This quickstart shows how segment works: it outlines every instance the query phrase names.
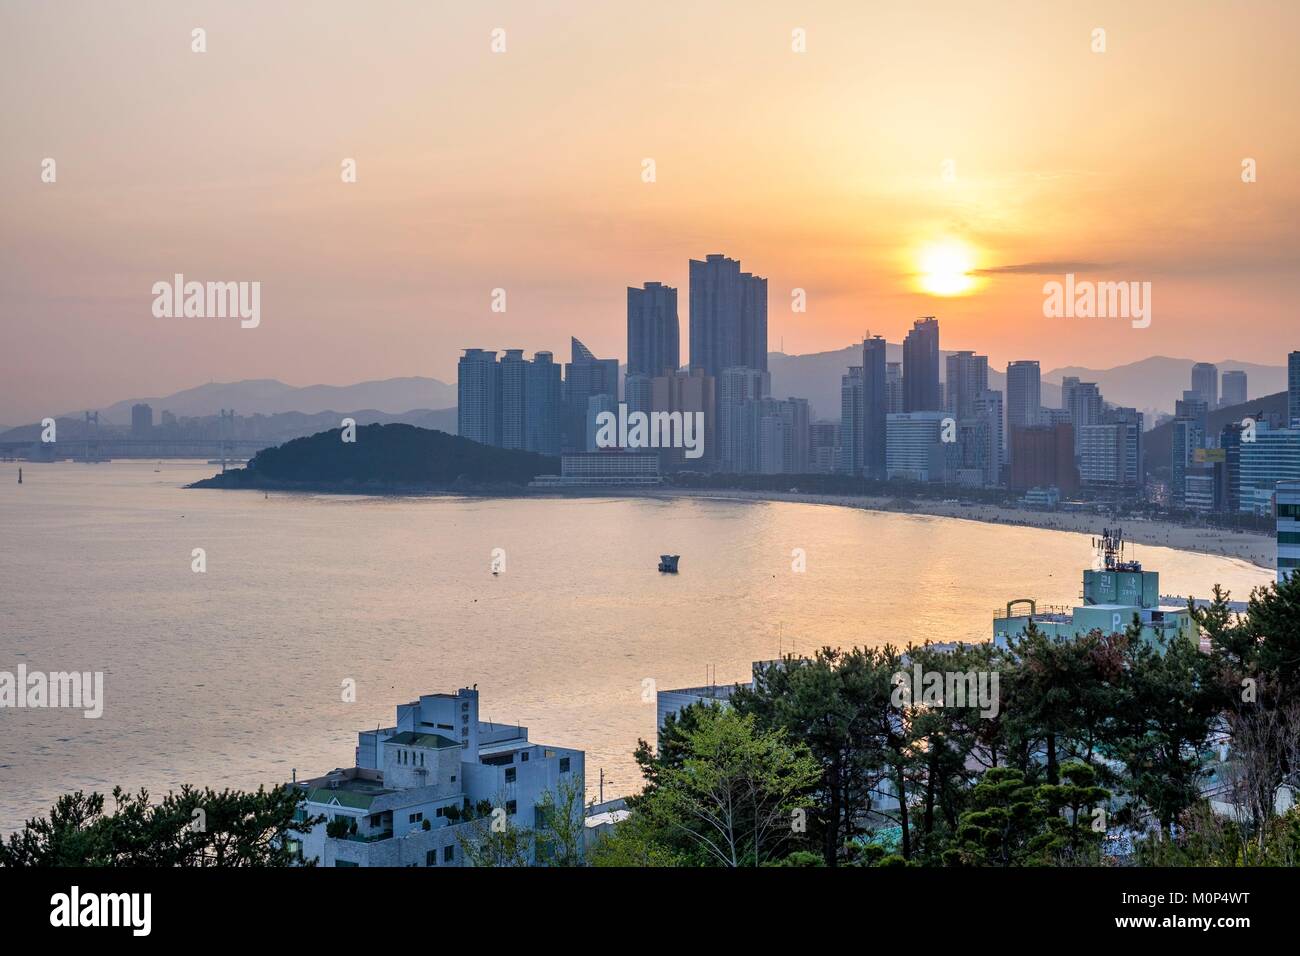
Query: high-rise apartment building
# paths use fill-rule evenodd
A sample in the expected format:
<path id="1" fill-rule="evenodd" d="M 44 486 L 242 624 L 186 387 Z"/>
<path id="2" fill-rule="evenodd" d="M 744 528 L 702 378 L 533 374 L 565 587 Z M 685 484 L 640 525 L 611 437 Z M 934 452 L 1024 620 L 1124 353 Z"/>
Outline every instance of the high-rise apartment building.
<path id="1" fill-rule="evenodd" d="M 740 262 L 714 253 L 703 260 L 691 260 L 689 264 L 690 329 L 690 366 L 716 378 L 726 369 L 741 366 L 767 371 L 767 279 L 740 270 Z"/>
<path id="2" fill-rule="evenodd" d="M 903 345 L 903 387 L 905 412 L 942 411 L 943 407 L 939 371 L 939 323 L 935 317 L 925 317 L 915 321 L 912 330 L 906 335 Z"/>
<path id="3" fill-rule="evenodd" d="M 758 402 L 770 394 L 770 377 L 768 372 L 742 366 L 725 369 L 717 381 L 718 418 L 717 427 L 719 468 L 722 472 L 737 474 L 753 473 L 759 470 L 758 425 Z"/>
<path id="4" fill-rule="evenodd" d="M 904 411 L 903 379 L 902 362 L 886 362 L 886 414 L 896 414 Z"/>
<path id="5" fill-rule="evenodd" d="M 677 303 L 677 289 L 655 282 L 648 282 L 641 288 L 628 287 L 627 292 L 627 376 L 644 375 L 651 377 L 673 373 L 680 367 L 679 321 Z"/>
<path id="6" fill-rule="evenodd" d="M 537 352 L 532 362 L 523 357 L 523 350 L 507 349 L 499 362 L 495 350 L 467 349 L 458 364 L 458 434 L 483 444 L 555 455 L 559 454 L 562 407 L 560 369 L 549 352 Z"/>
<path id="7" fill-rule="evenodd" d="M 1035 360 L 1018 360 L 1010 363 L 1007 368 L 1007 414 L 1006 419 L 1008 428 L 1020 426 L 1032 426 L 1040 423 L 1041 396 L 1041 376 L 1040 363 Z"/>
<path id="8" fill-rule="evenodd" d="M 481 444 L 495 446 L 500 444 L 502 419 L 500 366 L 496 358 L 496 352 L 477 348 L 467 348 L 458 362 L 458 434 Z"/>
<path id="9" fill-rule="evenodd" d="M 958 421 L 973 417 L 976 397 L 988 389 L 988 356 L 976 355 L 972 350 L 954 352 L 946 357 L 946 380 L 944 384 L 945 407 Z"/>
<path id="10" fill-rule="evenodd" d="M 571 361 L 566 365 L 564 379 L 564 421 L 563 448 L 573 451 L 585 451 L 587 444 L 587 425 L 588 399 L 603 395 L 618 401 L 618 359 L 599 359 L 575 337 L 571 337 Z"/>

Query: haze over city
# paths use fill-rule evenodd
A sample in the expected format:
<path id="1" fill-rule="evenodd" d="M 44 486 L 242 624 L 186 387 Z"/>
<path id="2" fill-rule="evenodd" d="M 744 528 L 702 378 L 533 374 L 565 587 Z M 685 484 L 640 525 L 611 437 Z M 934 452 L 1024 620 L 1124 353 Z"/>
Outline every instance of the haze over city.
<path id="1" fill-rule="evenodd" d="M 781 3 L 638 10 L 635 18 L 601 4 L 403 5 L 357 18 L 351 4 L 320 2 L 310 8 L 116 3 L 85 5 L 73 19 L 42 3 L 8 3 L 0 13 L 0 33 L 11 39 L 0 62 L 6 134 L 0 157 L 0 310 L 0 422 L 7 424 L 207 382 L 270 377 L 301 385 L 420 375 L 451 381 L 463 346 L 563 351 L 574 334 L 601 355 L 625 358 L 625 287 L 658 280 L 686 291 L 688 259 L 722 251 L 770 281 L 769 348 L 795 354 L 842 348 L 868 331 L 898 343 L 917 315 L 939 315 L 946 349 L 978 348 L 996 369 L 1015 359 L 1106 368 L 1154 355 L 1278 364 L 1296 320 L 1299 192 L 1287 171 L 1300 159 L 1294 109 L 1300 84 L 1290 63 L 1300 12 L 1292 3 L 1256 4 L 1236 15 L 1185 4 L 1013 5 L 982 11 L 957 1 L 904 10 L 835 2 L 797 13 Z M 155 318 L 150 287 L 180 272 L 199 280 L 261 282 L 263 315 L 257 329 L 222 320 Z M 1066 275 L 1152 284 L 1152 322 L 1043 318 L 1043 283 Z M 194 56 L 188 40 L 194 26 L 206 29 L 207 53 Z M 495 288 L 509 294 L 504 314 L 489 309 Z M 807 312 L 790 310 L 793 289 L 806 290 Z M 340 181 L 343 160 L 356 160 L 357 182 Z M 794 29 L 806 30 L 806 53 L 791 52 Z M 57 181 L 41 181 L 44 159 L 57 161 Z M 504 28 L 505 52 L 492 52 L 493 29 Z M 1095 28 L 1105 28 L 1105 52 L 1093 52 Z M 1243 182 L 1244 160 L 1255 160 L 1256 182 Z"/>

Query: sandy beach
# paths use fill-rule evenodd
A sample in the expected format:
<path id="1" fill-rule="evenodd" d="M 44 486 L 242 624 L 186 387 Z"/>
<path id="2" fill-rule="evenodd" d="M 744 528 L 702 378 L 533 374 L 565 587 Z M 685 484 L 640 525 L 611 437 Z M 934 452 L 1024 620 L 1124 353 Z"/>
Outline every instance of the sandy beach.
<path id="1" fill-rule="evenodd" d="M 1142 545 L 1166 547 L 1239 559 L 1269 570 L 1275 568 L 1276 544 L 1272 535 L 1186 527 L 1168 522 L 1130 518 L 1120 521 L 1126 540 Z M 911 501 L 906 513 L 930 515 L 985 522 L 1097 535 L 1109 520 L 1099 515 L 1008 508 L 981 504 L 962 505 L 937 501 Z M 644 492 L 647 496 L 721 498 L 766 501 L 783 501 L 837 506 L 880 511 L 900 511 L 891 498 L 726 490 L 674 489 Z"/>

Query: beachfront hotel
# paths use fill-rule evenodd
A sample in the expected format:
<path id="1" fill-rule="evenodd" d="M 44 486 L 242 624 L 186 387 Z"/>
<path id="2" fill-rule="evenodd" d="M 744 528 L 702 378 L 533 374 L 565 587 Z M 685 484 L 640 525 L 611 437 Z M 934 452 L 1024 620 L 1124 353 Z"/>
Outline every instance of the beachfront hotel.
<path id="1" fill-rule="evenodd" d="M 544 831 L 545 823 L 541 809 L 546 792 L 553 793 L 556 806 L 563 806 L 558 790 L 562 785 L 583 784 L 584 751 L 530 742 L 526 727 L 479 721 L 478 690 L 461 688 L 454 694 L 424 694 L 416 701 L 398 706 L 395 726 L 359 733 L 354 766 L 294 784 L 307 794 L 300 813 L 306 818 L 322 815 L 326 818 L 300 840 L 300 859 L 328 867 L 468 866 L 461 841 L 475 839 L 487 823 L 477 811 L 483 803 L 502 811 L 512 827 Z M 582 814 L 583 794 L 579 790 L 574 812 Z M 538 862 L 536 845 L 528 849 L 530 862 Z"/>

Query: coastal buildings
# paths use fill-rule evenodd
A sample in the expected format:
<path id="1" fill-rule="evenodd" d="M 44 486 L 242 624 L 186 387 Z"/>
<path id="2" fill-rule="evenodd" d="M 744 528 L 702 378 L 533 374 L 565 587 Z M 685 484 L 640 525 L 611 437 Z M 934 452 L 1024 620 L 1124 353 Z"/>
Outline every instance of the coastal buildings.
<path id="1" fill-rule="evenodd" d="M 544 855 L 548 825 L 543 810 L 547 792 L 558 809 L 570 806 L 581 817 L 584 751 L 531 743 L 526 727 L 479 721 L 479 691 L 463 687 L 454 694 L 424 694 L 416 701 L 398 706 L 394 726 L 359 733 L 354 766 L 294 784 L 305 792 L 304 818 L 324 815 L 328 822 L 316 825 L 299 843 L 300 858 L 326 867 L 373 866 L 467 866 L 462 840 L 474 840 L 487 824 L 486 818 L 537 831 Z M 565 789 L 576 792 L 576 801 L 565 802 Z M 537 848 L 529 847 L 529 860 L 538 863 Z"/>
<path id="2" fill-rule="evenodd" d="M 1277 580 L 1280 584 L 1284 578 L 1300 571 L 1300 480 L 1286 480 L 1278 483 L 1276 491 L 1276 539 L 1277 547 L 1276 568 Z"/>
<path id="3" fill-rule="evenodd" d="M 723 371 L 718 381 L 718 419 L 719 469 L 724 472 L 738 474 L 753 473 L 759 470 L 759 434 L 760 402 L 770 395 L 770 374 L 762 370 L 746 367 L 733 367 Z"/>
<path id="4" fill-rule="evenodd" d="M 588 453 L 565 454 L 561 456 L 561 475 L 540 475 L 531 481 L 528 487 L 557 489 L 631 486 L 653 486 L 661 483 L 659 456 L 653 452 L 636 452 L 619 449 L 609 449 Z"/>
<path id="5" fill-rule="evenodd" d="M 1074 427 L 1066 422 L 1061 424 L 1018 427 L 1011 428 L 1010 476 L 1009 485 L 1012 490 L 1023 491 L 1038 488 L 1055 488 L 1061 495 L 1070 496 L 1077 492 L 1079 487 L 1079 474 L 1074 455 Z"/>
<path id="6" fill-rule="evenodd" d="M 899 479 L 923 482 L 944 480 L 947 470 L 945 447 L 942 440 L 943 420 L 947 417 L 943 411 L 919 411 L 887 416 L 886 459 L 887 479 Z"/>
<path id="7" fill-rule="evenodd" d="M 1104 410 L 1100 422 L 1083 426 L 1079 462 L 1080 481 L 1085 487 L 1136 490 L 1142 487 L 1143 414 L 1132 408 L 1109 408 Z"/>
<path id="8" fill-rule="evenodd" d="M 1256 425 L 1254 442 L 1241 441 L 1240 451 L 1239 511 L 1262 516 L 1271 516 L 1278 483 L 1300 480 L 1300 429 L 1271 429 L 1265 421 Z"/>
<path id="9" fill-rule="evenodd" d="M 495 351 L 469 347 L 458 363 L 457 434 L 482 444 L 554 455 L 560 451 L 561 410 L 561 387 L 560 368 L 550 352 L 537 352 L 531 361 L 524 358 L 522 349 L 507 349 L 499 362 Z"/>
<path id="10" fill-rule="evenodd" d="M 1100 567 L 1083 571 L 1082 605 L 1072 608 L 1040 606 L 1033 598 L 1021 598 L 1008 602 L 1005 614 L 994 617 L 993 640 L 997 646 L 1004 647 L 1024 634 L 1031 622 L 1049 638 L 1072 639 L 1096 630 L 1106 633 L 1124 632 L 1137 618 L 1143 640 L 1199 639 L 1196 625 L 1185 605 L 1161 605 L 1158 572 L 1144 570 L 1139 562 L 1123 560 L 1122 532 L 1107 529 L 1097 543 Z"/>

